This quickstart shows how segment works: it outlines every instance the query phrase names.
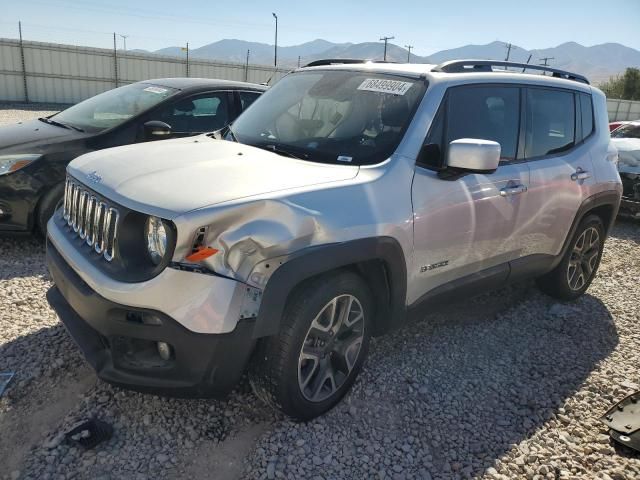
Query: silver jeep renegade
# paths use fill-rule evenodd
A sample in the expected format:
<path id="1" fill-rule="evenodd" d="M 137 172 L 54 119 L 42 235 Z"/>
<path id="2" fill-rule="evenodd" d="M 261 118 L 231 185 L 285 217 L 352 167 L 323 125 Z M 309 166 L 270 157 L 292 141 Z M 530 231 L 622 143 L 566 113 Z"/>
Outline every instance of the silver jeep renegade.
<path id="1" fill-rule="evenodd" d="M 403 324 L 410 313 L 422 315 L 439 302 L 446 302 L 527 278 L 535 278 L 543 292 L 566 301 L 584 294 L 598 269 L 605 239 L 618 210 L 621 194 L 616 151 L 610 145 L 605 96 L 579 75 L 543 67 L 484 61 L 453 61 L 437 66 L 322 60 L 290 73 L 255 102 L 232 126 L 209 135 L 109 149 L 83 155 L 69 165 L 64 204 L 48 223 L 48 264 L 55 284 L 48 293 L 49 300 L 101 379 L 127 388 L 177 395 L 216 396 L 229 392 L 246 370 L 257 395 L 296 419 L 309 419 L 330 409 L 345 395 L 363 365 L 371 338 Z"/>

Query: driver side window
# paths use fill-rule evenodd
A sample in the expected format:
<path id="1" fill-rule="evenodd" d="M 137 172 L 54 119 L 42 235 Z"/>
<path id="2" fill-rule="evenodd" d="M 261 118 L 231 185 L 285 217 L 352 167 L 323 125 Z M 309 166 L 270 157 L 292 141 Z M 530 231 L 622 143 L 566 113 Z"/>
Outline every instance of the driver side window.
<path id="1" fill-rule="evenodd" d="M 229 97 L 227 92 L 216 92 L 192 97 L 184 98 L 168 105 L 162 109 L 154 116 L 154 120 L 159 120 L 170 125 L 174 133 L 179 134 L 191 134 L 204 133 L 214 131 L 224 127 L 229 123 Z"/>
<path id="2" fill-rule="evenodd" d="M 517 155 L 520 115 L 520 88 L 511 86 L 468 85 L 449 89 L 432 125 L 425 143 L 425 153 L 420 164 L 437 169 L 443 167 L 447 147 L 451 141 L 464 138 L 482 139 L 498 142 L 501 146 L 501 161 L 514 161 Z"/>

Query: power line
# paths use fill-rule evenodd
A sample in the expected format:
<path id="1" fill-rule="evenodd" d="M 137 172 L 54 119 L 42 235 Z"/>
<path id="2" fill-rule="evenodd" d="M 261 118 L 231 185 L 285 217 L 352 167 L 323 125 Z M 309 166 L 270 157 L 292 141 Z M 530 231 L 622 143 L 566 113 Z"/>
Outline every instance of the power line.
<path id="1" fill-rule="evenodd" d="M 549 62 L 550 60 L 554 60 L 554 57 L 543 57 L 538 59 L 543 62 L 541 63 L 540 64 L 540 65 L 545 66 L 549 66 Z"/>
<path id="2" fill-rule="evenodd" d="M 407 58 L 407 63 L 410 63 L 411 48 L 412 50 L 413 46 L 413 45 L 405 45 L 405 49 L 406 47 L 408 51 Z"/>
<path id="3" fill-rule="evenodd" d="M 386 61 L 387 53 L 387 48 L 388 40 L 391 40 L 395 38 L 394 36 L 386 36 L 381 38 L 380 37 L 380 41 L 384 41 L 384 53 L 383 60 Z"/>

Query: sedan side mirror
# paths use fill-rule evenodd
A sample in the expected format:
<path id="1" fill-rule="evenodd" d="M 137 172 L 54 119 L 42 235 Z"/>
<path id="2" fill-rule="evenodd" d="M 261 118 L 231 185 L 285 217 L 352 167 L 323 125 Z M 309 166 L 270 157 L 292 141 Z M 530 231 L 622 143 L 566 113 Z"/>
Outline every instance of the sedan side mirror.
<path id="1" fill-rule="evenodd" d="M 150 139 L 159 139 L 167 137 L 171 135 L 172 129 L 170 125 L 161 121 L 153 120 L 145 123 L 144 126 L 144 130 L 145 138 Z"/>
<path id="2" fill-rule="evenodd" d="M 463 138 L 450 142 L 447 151 L 446 165 L 451 168 L 459 169 L 475 173 L 493 173 L 498 167 L 501 154 L 501 147 L 499 143 L 493 141 L 478 139 Z"/>

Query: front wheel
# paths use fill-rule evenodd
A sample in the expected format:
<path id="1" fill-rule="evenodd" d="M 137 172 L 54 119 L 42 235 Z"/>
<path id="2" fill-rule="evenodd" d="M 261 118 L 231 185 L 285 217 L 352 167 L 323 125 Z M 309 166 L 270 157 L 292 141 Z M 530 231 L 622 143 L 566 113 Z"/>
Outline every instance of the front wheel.
<path id="1" fill-rule="evenodd" d="M 280 334 L 265 341 L 259 348 L 251 374 L 251 383 L 257 396 L 270 405 L 278 408 L 288 415 L 299 420 L 309 420 L 331 409 L 349 390 L 361 368 L 367 354 L 371 331 L 372 302 L 370 292 L 363 280 L 355 273 L 345 271 L 335 274 L 320 276 L 305 283 L 298 288 L 286 305 Z"/>
<path id="2" fill-rule="evenodd" d="M 594 278 L 600 263 L 604 245 L 605 232 L 602 220 L 597 215 L 590 215 L 581 221 L 573 237 L 566 253 L 559 265 L 549 273 L 537 279 L 537 284 L 542 291 L 553 297 L 563 300 L 572 300 L 582 295 L 587 289 Z"/>

